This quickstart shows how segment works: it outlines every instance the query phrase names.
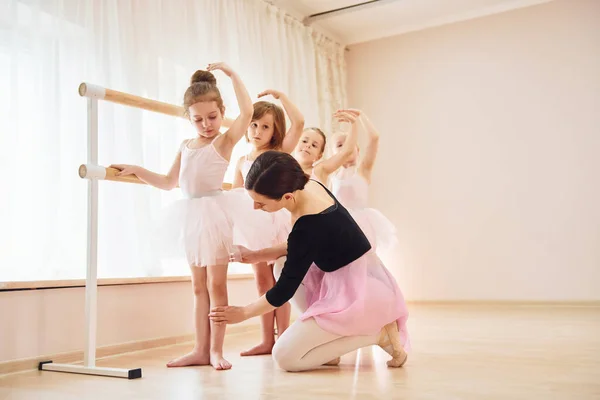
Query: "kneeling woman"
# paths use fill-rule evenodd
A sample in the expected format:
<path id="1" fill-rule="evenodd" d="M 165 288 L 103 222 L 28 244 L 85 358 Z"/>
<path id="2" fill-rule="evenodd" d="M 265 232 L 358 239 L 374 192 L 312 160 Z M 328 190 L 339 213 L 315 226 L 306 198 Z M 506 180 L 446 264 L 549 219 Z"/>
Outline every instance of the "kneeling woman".
<path id="1" fill-rule="evenodd" d="M 373 251 L 366 237 L 346 210 L 324 186 L 308 177 L 294 158 L 288 154 L 269 150 L 258 157 L 249 171 L 245 186 L 257 207 L 271 213 L 285 208 L 291 212 L 294 225 L 287 244 L 254 252 L 243 250 L 243 262 L 271 260 L 288 255 L 281 275 L 274 287 L 258 300 L 244 307 L 215 307 L 208 316 L 216 323 L 237 323 L 272 311 L 291 299 L 304 313 L 283 333 L 273 348 L 273 356 L 280 368 L 289 371 L 311 370 L 354 350 L 371 345 L 379 345 L 392 356 L 387 366 L 400 368 L 408 358 L 404 350 L 407 340 L 406 329 L 407 309 L 401 292 L 396 282 Z M 343 112 L 350 122 L 354 116 Z"/>

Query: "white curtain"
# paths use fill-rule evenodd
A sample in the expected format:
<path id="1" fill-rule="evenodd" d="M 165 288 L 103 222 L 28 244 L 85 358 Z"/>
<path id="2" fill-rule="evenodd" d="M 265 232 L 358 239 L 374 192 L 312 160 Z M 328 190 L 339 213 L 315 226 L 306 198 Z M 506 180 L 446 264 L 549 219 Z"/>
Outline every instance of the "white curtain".
<path id="1" fill-rule="evenodd" d="M 77 94 L 78 83 L 85 81 L 109 88 L 180 105 L 191 74 L 211 62 L 226 61 L 239 72 L 253 97 L 268 87 L 285 91 L 304 113 L 308 124 L 329 127 L 331 110 L 344 102 L 344 88 L 333 94 L 331 85 L 345 86 L 343 57 L 331 56 L 335 44 L 328 43 L 299 22 L 260 0 L 3 0 L 0 5 L 0 166 L 3 172 L 0 201 L 0 281 L 84 278 L 86 262 L 86 182 L 77 177 L 77 167 L 86 161 L 86 101 Z M 180 196 L 179 190 L 164 192 L 147 186 L 100 182 L 99 277 L 128 277 L 189 274 L 185 260 L 161 260 L 154 251 L 149 236 L 152 219 L 160 208 Z M 167 171 L 182 139 L 194 136 L 194 131 L 185 120 L 102 102 L 99 106 L 99 164 L 122 163 L 140 164 L 154 171 Z M 217 79 L 225 100 L 227 116 L 235 118 L 238 110 L 232 87 L 226 76 L 219 74 Z M 235 149 L 232 162 L 248 150 L 243 140 Z M 232 179 L 232 167 L 225 180 Z M 328 87 L 325 97 L 319 94 Z"/>
<path id="2" fill-rule="evenodd" d="M 347 107 L 345 54 L 345 49 L 338 44 L 322 34 L 315 32 L 313 35 L 316 56 L 315 65 L 317 84 L 318 107 L 320 127 L 328 134 L 340 129 L 349 129 L 349 126 L 340 126 L 339 123 L 331 118 L 332 114 L 338 109 Z"/>

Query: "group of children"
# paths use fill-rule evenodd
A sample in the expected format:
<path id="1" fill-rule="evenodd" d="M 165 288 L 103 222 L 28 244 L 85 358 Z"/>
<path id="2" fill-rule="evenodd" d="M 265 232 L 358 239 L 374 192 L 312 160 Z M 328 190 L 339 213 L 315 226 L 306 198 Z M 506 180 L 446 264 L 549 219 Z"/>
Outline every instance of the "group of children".
<path id="1" fill-rule="evenodd" d="M 227 266 L 237 245 L 257 250 L 285 242 L 292 227 L 289 212 L 284 209 L 273 214 L 257 209 L 243 188 L 246 176 L 254 160 L 269 149 L 291 154 L 311 178 L 329 186 L 336 197 L 350 212 L 376 251 L 384 250 L 395 242 L 395 229 L 389 220 L 379 212 L 367 207 L 367 191 L 378 149 L 379 135 L 365 114 L 353 109 L 368 136 L 368 143 L 360 161 L 355 128 L 348 133 L 337 133 L 330 139 L 332 155 L 323 160 L 328 137 L 318 128 L 304 128 L 304 116 L 284 93 L 273 90 L 262 92 L 259 97 L 270 95 L 281 102 L 283 108 L 266 101 L 253 103 L 240 77 L 225 63 L 216 63 L 194 73 L 184 96 L 184 108 L 198 136 L 182 142 L 172 166 L 166 175 L 151 172 L 139 166 L 119 164 L 111 166 L 120 170 L 119 175 L 135 175 L 147 184 L 167 191 L 179 186 L 185 198 L 168 207 L 161 230 L 165 247 L 176 246 L 185 253 L 191 270 L 194 298 L 195 346 L 191 352 L 169 362 L 166 366 L 173 367 L 209 364 L 220 370 L 231 368 L 231 364 L 223 357 L 225 326 L 212 323 L 208 320 L 209 308 L 228 305 L 227 282 Z M 262 316 L 262 343 L 240 354 L 247 356 L 271 353 L 275 342 L 275 326 L 279 336 L 289 327 L 291 306 L 287 303 L 271 313 Z M 212 71 L 220 70 L 232 80 L 240 113 L 225 133 L 219 133 L 226 110 Z M 237 161 L 232 191 L 221 191 L 223 180 L 234 146 L 244 135 L 252 146 L 250 153 Z M 261 296 L 275 284 L 272 262 L 253 265 L 258 292 Z M 288 130 L 284 111 L 291 122 Z"/>

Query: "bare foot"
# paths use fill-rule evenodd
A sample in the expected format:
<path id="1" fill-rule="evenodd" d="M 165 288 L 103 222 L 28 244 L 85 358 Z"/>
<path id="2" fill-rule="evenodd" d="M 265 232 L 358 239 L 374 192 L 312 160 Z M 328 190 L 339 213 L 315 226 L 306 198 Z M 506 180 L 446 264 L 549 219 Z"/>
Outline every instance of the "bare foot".
<path id="1" fill-rule="evenodd" d="M 329 366 L 336 366 L 340 364 L 342 358 L 338 357 L 322 365 Z"/>
<path id="2" fill-rule="evenodd" d="M 226 370 L 231 369 L 232 365 L 231 363 L 223 358 L 222 353 L 214 352 L 210 351 L 210 364 L 217 370 Z"/>
<path id="3" fill-rule="evenodd" d="M 250 349 L 240 353 L 241 356 L 249 356 L 264 355 L 271 354 L 274 346 L 274 343 L 265 343 L 263 342 L 254 347 Z"/>
<path id="4" fill-rule="evenodd" d="M 167 367 L 179 367 L 192 366 L 209 365 L 209 353 L 205 351 L 201 351 L 194 349 L 191 352 L 175 359 L 167 363 Z"/>

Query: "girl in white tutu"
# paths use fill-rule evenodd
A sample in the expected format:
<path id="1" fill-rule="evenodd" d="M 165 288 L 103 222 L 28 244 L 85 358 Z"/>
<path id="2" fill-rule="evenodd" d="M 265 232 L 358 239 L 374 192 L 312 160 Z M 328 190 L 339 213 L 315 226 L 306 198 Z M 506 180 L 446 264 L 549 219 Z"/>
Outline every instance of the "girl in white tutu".
<path id="1" fill-rule="evenodd" d="M 380 256 L 384 257 L 397 242 L 395 226 L 379 211 L 368 207 L 368 187 L 371 177 L 371 173 L 377 154 L 379 139 L 379 134 L 371 122 L 360 110 L 347 110 L 359 119 L 361 124 L 367 131 L 369 138 L 364 157 L 359 162 L 356 129 L 352 129 L 347 133 L 339 132 L 333 135 L 331 157 L 319 162 L 323 155 L 326 144 L 325 134 L 319 128 L 309 128 L 304 131 L 293 155 L 306 173 L 316 180 L 330 187 L 333 193 L 348 210 L 364 232 L 373 247 Z"/>
<path id="2" fill-rule="evenodd" d="M 291 228 L 289 211 L 283 209 L 275 213 L 267 213 L 260 211 L 253 211 L 253 202 L 243 188 L 246 177 L 255 159 L 263 153 L 269 150 L 275 150 L 290 153 L 294 150 L 304 127 L 304 116 L 283 92 L 268 90 L 259 94 L 258 98 L 269 95 L 280 100 L 290 120 L 290 126 L 286 133 L 286 122 L 284 112 L 278 105 L 265 101 L 254 102 L 254 110 L 251 122 L 248 128 L 246 138 L 252 144 L 252 149 L 249 154 L 240 158 L 236 165 L 235 176 L 232 188 L 239 188 L 244 193 L 245 207 L 248 214 L 244 219 L 236 220 L 234 242 L 253 250 L 258 250 L 285 242 Z M 240 354 L 244 356 L 270 354 L 275 343 L 274 328 L 276 322 L 278 335 L 282 334 L 289 325 L 291 309 L 290 303 L 286 303 L 274 311 L 261 316 L 262 338 L 261 343 Z M 275 282 L 272 263 L 262 262 L 253 265 L 257 288 L 261 296 L 274 286 Z"/>
<path id="3" fill-rule="evenodd" d="M 379 144 L 379 133 L 363 111 L 354 110 L 361 124 L 368 134 L 368 140 L 363 157 L 359 161 L 359 149 L 356 143 L 356 138 L 344 133 L 336 133 L 331 140 L 333 157 L 343 153 L 344 164 L 337 171 L 330 176 L 330 182 L 331 191 L 336 197 L 349 211 L 361 228 L 380 257 L 384 257 L 397 243 L 396 229 L 392 222 L 377 210 L 368 207 L 368 187 L 371 181 L 372 170 L 375 163 Z M 351 154 L 348 154 L 348 141 L 351 145 Z"/>
<path id="4" fill-rule="evenodd" d="M 326 135 L 320 128 L 313 127 L 305 129 L 292 155 L 298 162 L 305 173 L 309 175 L 312 179 L 317 180 L 326 186 L 330 175 L 342 166 L 353 154 L 356 143 L 356 137 L 350 132 L 348 143 L 340 148 L 338 152 L 325 160 L 320 161 L 323 156 L 326 145 Z"/>
<path id="5" fill-rule="evenodd" d="M 231 368 L 231 364 L 223 358 L 224 326 L 218 326 L 208 320 L 209 306 L 228 305 L 227 286 L 227 268 L 230 256 L 233 251 L 233 222 L 240 211 L 239 195 L 221 190 L 223 180 L 234 145 L 241 139 L 251 121 L 253 110 L 252 101 L 240 77 L 225 63 L 209 64 L 207 71 L 199 70 L 192 75 L 190 86 L 184 94 L 184 107 L 198 136 L 184 141 L 180 147 L 170 171 L 165 175 L 152 172 L 138 166 L 124 165 L 112 165 L 120 170 L 119 175 L 135 175 L 148 184 L 164 190 L 171 190 L 179 185 L 186 198 L 176 202 L 168 209 L 166 223 L 161 229 L 166 245 L 176 245 L 186 256 L 191 269 L 194 299 L 195 346 L 191 352 L 168 363 L 169 367 L 211 364 L 215 369 L 222 370 Z M 226 133 L 220 134 L 225 108 L 214 75 L 209 71 L 220 70 L 231 78 L 239 106 L 240 114 Z"/>

